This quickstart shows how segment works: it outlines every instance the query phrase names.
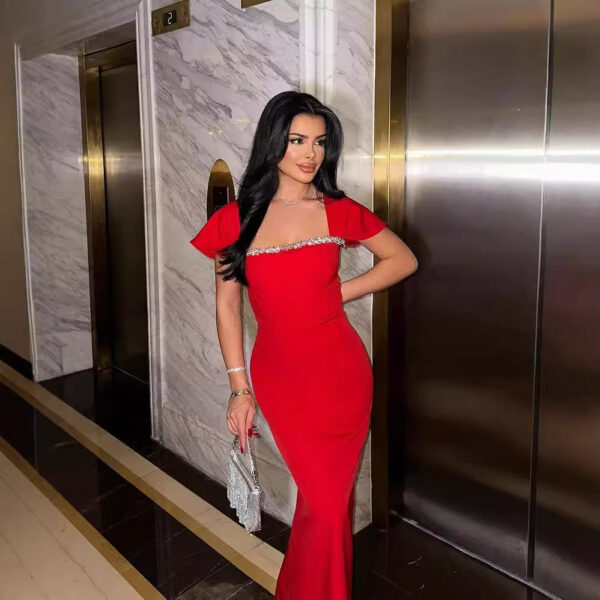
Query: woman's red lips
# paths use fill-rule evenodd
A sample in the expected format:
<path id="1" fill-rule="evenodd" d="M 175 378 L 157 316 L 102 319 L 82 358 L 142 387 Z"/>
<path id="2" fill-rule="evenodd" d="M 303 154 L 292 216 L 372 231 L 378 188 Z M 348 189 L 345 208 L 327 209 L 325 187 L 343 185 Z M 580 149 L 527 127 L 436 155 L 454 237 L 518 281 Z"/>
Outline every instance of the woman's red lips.
<path id="1" fill-rule="evenodd" d="M 300 169 L 306 172 L 310 172 L 315 170 L 316 165 L 314 164 L 302 164 L 298 165 Z"/>

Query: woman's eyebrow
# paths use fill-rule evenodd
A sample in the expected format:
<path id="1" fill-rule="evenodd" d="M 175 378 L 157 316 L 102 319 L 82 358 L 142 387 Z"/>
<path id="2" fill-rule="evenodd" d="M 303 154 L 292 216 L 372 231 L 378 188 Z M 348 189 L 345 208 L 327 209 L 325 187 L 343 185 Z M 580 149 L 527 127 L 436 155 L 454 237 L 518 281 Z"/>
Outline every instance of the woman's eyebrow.
<path id="1" fill-rule="evenodd" d="M 308 136 L 298 133 L 290 132 L 290 135 L 296 135 L 303 138 L 307 138 Z M 325 137 L 326 135 L 327 134 L 322 134 L 315 137 L 318 138 Z"/>

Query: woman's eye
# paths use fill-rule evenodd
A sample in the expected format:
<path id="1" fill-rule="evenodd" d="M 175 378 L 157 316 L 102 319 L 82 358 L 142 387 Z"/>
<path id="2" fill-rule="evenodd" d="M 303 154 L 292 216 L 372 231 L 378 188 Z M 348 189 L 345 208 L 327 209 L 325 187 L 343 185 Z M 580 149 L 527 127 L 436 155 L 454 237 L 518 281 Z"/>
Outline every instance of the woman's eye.
<path id="1" fill-rule="evenodd" d="M 300 138 L 290 138 L 290 143 L 294 143 L 299 142 L 297 143 L 301 143 L 304 141 Z M 325 139 L 321 139 L 316 142 L 317 145 L 324 146 L 326 142 L 326 140 Z"/>

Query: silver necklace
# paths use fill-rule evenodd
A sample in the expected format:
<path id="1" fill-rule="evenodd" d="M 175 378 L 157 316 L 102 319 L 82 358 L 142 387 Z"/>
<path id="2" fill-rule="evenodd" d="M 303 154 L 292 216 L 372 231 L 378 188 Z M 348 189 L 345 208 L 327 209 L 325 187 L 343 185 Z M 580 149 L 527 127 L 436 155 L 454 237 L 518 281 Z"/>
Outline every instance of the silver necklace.
<path id="1" fill-rule="evenodd" d="M 282 198 L 275 197 L 274 199 L 279 201 L 284 204 L 289 205 L 293 205 L 298 203 L 304 198 L 307 196 L 307 193 L 310 188 L 310 183 L 309 183 L 306 191 L 301 197 L 294 201 L 289 201 Z"/>

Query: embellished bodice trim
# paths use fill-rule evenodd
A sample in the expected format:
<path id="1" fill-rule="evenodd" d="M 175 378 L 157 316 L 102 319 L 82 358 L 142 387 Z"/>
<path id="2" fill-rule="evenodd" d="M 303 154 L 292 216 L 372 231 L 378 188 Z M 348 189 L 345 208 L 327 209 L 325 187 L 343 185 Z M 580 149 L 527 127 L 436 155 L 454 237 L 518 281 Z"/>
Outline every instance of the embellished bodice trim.
<path id="1" fill-rule="evenodd" d="M 248 248 L 245 255 L 256 255 L 266 253 L 277 253 L 283 251 L 300 248 L 304 246 L 321 244 L 332 242 L 344 247 L 345 243 L 344 238 L 337 236 L 319 236 L 282 245 Z"/>

